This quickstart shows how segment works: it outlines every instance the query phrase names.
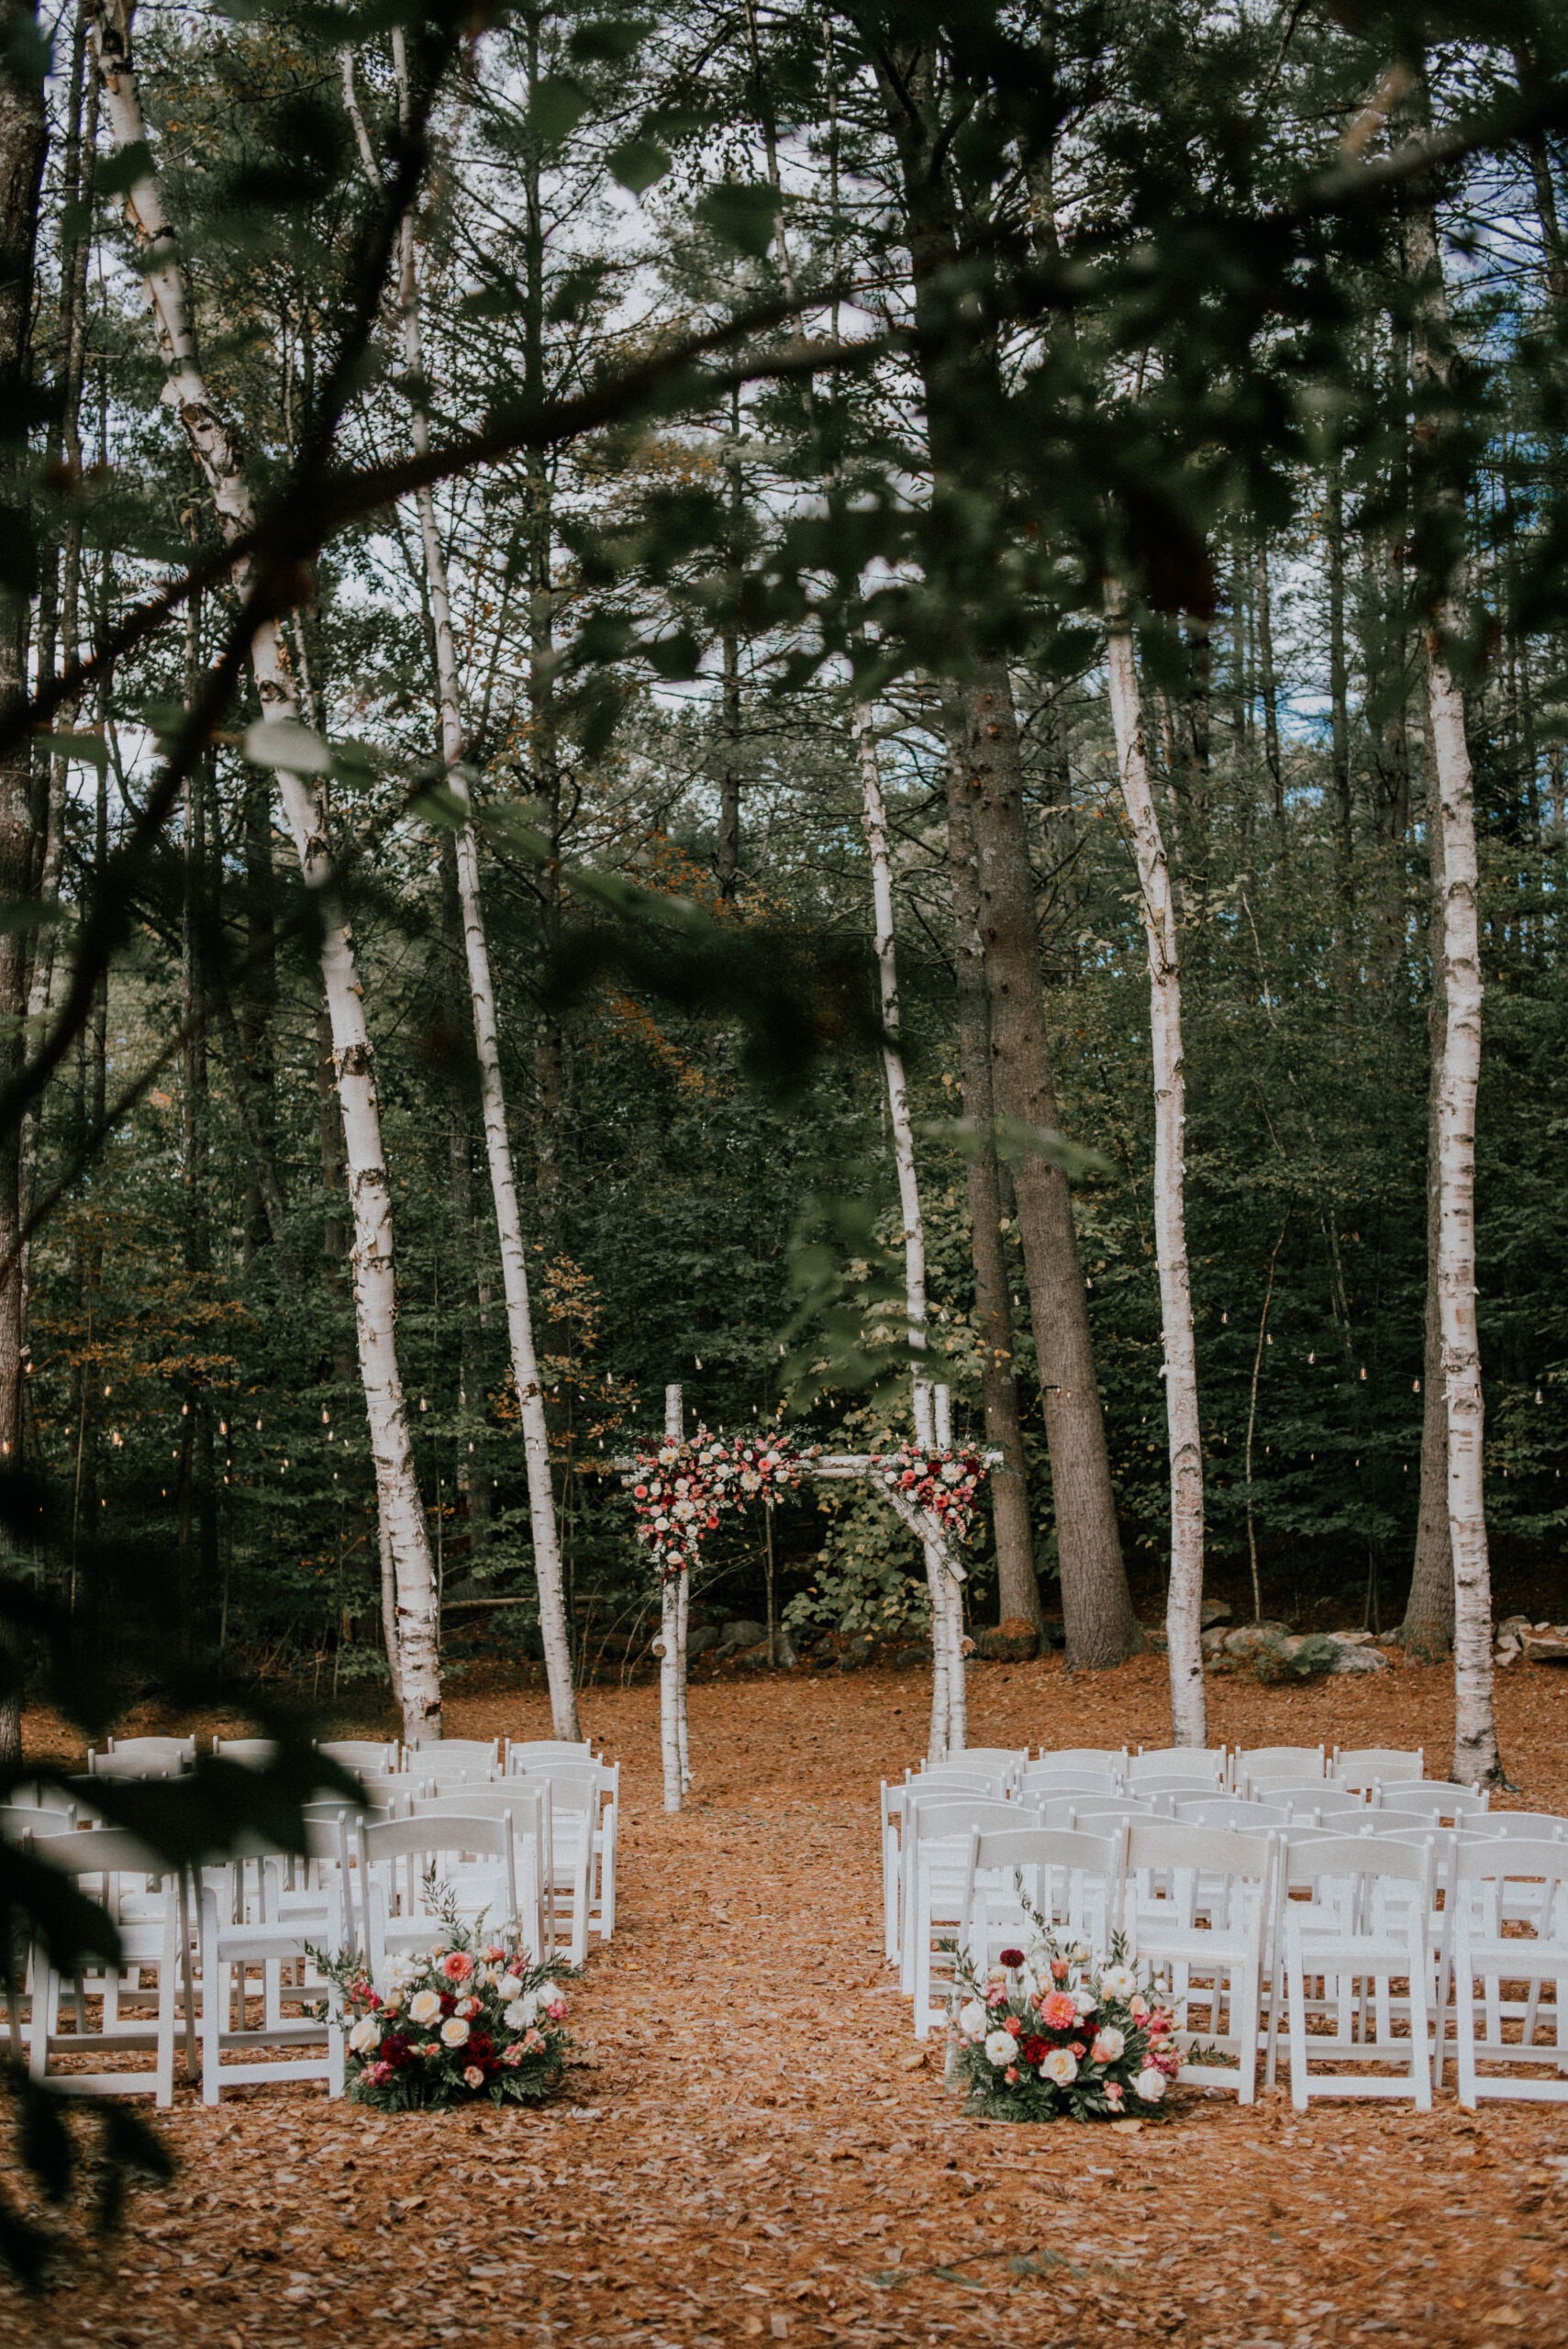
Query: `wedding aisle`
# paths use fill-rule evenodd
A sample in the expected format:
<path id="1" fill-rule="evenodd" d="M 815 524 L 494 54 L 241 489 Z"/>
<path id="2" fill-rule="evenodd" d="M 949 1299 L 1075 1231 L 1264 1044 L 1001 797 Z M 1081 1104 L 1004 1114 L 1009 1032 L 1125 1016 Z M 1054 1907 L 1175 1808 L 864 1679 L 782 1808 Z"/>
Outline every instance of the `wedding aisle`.
<path id="1" fill-rule="evenodd" d="M 599 2344 L 958 2342 L 1044 2349 L 1171 2340 L 1195 2349 L 1309 2349 L 1354 2342 L 1546 2349 L 1568 2337 L 1568 2113 L 1499 2107 L 1476 2115 L 1321 2108 L 1298 2120 L 1280 2094 L 1242 2113 L 1229 2099 L 1190 2102 L 1173 2124 L 1133 2131 L 1010 2129 L 961 2121 L 941 2086 L 940 2049 L 921 2059 L 881 1954 L 875 1793 L 921 1746 L 925 1690 L 917 1676 L 862 1675 L 693 1688 L 694 1805 L 675 1820 L 661 1809 L 656 1690 L 588 1693 L 586 1728 L 624 1765 L 620 1920 L 572 1998 L 582 2062 L 550 2110 L 387 2119 L 288 2088 L 241 2094 L 208 2113 L 183 2095 L 166 2127 L 183 2164 L 172 2188 L 135 2196 L 130 2231 L 109 2251 L 85 2245 L 69 2287 L 33 2307 L 0 2299 L 0 2342 L 284 2349 L 312 2343 L 591 2349 Z M 1442 1744 L 1443 1675 L 1403 1670 L 1309 1692 L 1216 1684 L 1214 1735 Z M 1053 1663 L 974 1674 L 971 1737 L 1003 1742 L 1159 1735 L 1164 1668 L 1147 1658 L 1107 1676 L 1063 1683 Z M 1531 1670 L 1500 1687 L 1506 1753 L 1532 1797 L 1562 1801 L 1561 1682 Z M 448 1725 L 454 1734 L 528 1733 L 544 1720 L 540 1697 L 460 1697 Z"/>

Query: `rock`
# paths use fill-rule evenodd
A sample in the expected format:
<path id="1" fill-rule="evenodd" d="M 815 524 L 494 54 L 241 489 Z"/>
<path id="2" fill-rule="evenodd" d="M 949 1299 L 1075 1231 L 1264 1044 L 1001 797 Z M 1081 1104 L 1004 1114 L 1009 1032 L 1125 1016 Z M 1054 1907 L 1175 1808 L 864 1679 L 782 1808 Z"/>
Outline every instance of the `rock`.
<path id="1" fill-rule="evenodd" d="M 1322 1634 L 1285 1635 L 1253 1646 L 1254 1668 L 1258 1679 L 1272 1684 L 1324 1676 L 1341 1668 L 1340 1659 L 1357 1652 L 1343 1648 Z"/>
<path id="2" fill-rule="evenodd" d="M 1032 1660 L 1039 1652 L 1039 1636 L 1033 1624 L 1024 1618 L 1009 1617 L 995 1626 L 981 1631 L 976 1641 L 976 1652 L 981 1658 L 990 1661 L 1022 1662 Z"/>
<path id="3" fill-rule="evenodd" d="M 932 1652 L 929 1644 L 917 1643 L 899 1648 L 893 1659 L 895 1668 L 903 1670 L 929 1667 L 932 1661 Z"/>
<path id="4" fill-rule="evenodd" d="M 1200 1636 L 1200 1645 L 1203 1655 L 1211 1659 L 1226 1653 L 1228 1635 L 1222 1623 L 1218 1623 L 1202 1631 Z"/>
<path id="5" fill-rule="evenodd" d="M 767 1624 L 742 1619 L 725 1621 L 722 1627 L 719 1642 L 725 1650 L 734 1652 L 753 1647 L 760 1642 L 765 1642 L 767 1634 Z"/>
<path id="6" fill-rule="evenodd" d="M 717 1628 L 709 1624 L 687 1630 L 687 1657 L 688 1664 L 719 1646 L 722 1635 Z"/>
<path id="7" fill-rule="evenodd" d="M 1295 1636 L 1288 1625 L 1275 1621 L 1264 1621 L 1242 1626 L 1226 1635 L 1224 1645 L 1226 1652 L 1234 1655 L 1250 1655 L 1261 1650 L 1273 1648 Z"/>
<path id="8" fill-rule="evenodd" d="M 1065 1633 L 1063 1619 L 1060 1614 L 1054 1615 L 1048 1613 L 1044 1619 L 1040 1636 L 1042 1651 L 1046 1648 L 1059 1649 L 1065 1647 Z"/>
<path id="9" fill-rule="evenodd" d="M 1232 1609 L 1225 1602 L 1211 1598 L 1202 1601 L 1200 1610 L 1200 1630 L 1207 1631 L 1218 1625 L 1229 1622 L 1232 1618 Z"/>
<path id="10" fill-rule="evenodd" d="M 1339 1643 L 1356 1647 L 1373 1644 L 1374 1635 L 1365 1631 L 1335 1631 L 1324 1635 Z"/>
<path id="11" fill-rule="evenodd" d="M 1388 1669 L 1388 1660 L 1374 1645 L 1358 1646 L 1330 1639 L 1329 1644 L 1337 1650 L 1336 1659 L 1329 1668 L 1334 1674 L 1359 1674 L 1378 1673 Z"/>
<path id="12" fill-rule="evenodd" d="M 1526 1661 L 1540 1664 L 1568 1664 L 1568 1631 L 1553 1628 L 1530 1631 L 1521 1639 L 1520 1648 Z"/>
<path id="13" fill-rule="evenodd" d="M 1141 1627 L 1144 1648 L 1151 1653 L 1164 1653 L 1169 1650 L 1166 1631 L 1162 1626 L 1151 1627 Z"/>
<path id="14" fill-rule="evenodd" d="M 871 1662 L 873 1651 L 873 1644 L 870 1638 L 863 1636 L 852 1639 L 838 1657 L 838 1668 L 840 1673 L 848 1673 L 862 1668 Z"/>
<path id="15" fill-rule="evenodd" d="M 1517 1643 L 1526 1633 L 1535 1629 L 1529 1618 L 1516 1613 L 1496 1625 L 1495 1636 L 1500 1641 L 1511 1637 Z"/>
<path id="16" fill-rule="evenodd" d="M 738 1667 L 745 1670 L 794 1669 L 798 1660 L 786 1632 L 781 1628 L 775 1631 L 773 1655 L 771 1659 L 766 1635 L 758 1642 L 732 1653 L 729 1660 Z"/>

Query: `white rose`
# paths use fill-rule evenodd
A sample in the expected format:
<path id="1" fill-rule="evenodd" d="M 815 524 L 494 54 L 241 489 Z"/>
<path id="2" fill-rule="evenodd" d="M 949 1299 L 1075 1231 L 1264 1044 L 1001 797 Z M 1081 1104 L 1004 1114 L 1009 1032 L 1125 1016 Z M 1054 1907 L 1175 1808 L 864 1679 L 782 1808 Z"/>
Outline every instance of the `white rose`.
<path id="1" fill-rule="evenodd" d="M 498 1996 L 504 2000 L 509 2001 L 517 1999 L 522 1991 L 522 1980 L 516 1974 L 509 1971 L 503 1975 L 496 1986 Z"/>
<path id="2" fill-rule="evenodd" d="M 1002 2068 L 1016 2063 L 1018 2054 L 1018 2041 L 1012 2033 L 1000 2030 L 990 2032 L 984 2042 L 984 2052 L 987 2059 L 994 2067 Z"/>
<path id="3" fill-rule="evenodd" d="M 968 2039 L 978 2042 L 985 2036 L 988 2021 L 988 2011 L 980 2000 L 971 1999 L 961 2009 L 958 2018 L 959 2028 Z"/>
<path id="4" fill-rule="evenodd" d="M 1134 2092 L 1140 2100 L 1147 2103 L 1158 2103 L 1166 2092 L 1167 2082 L 1164 2074 L 1151 2066 L 1140 2071 L 1133 2083 Z"/>
<path id="5" fill-rule="evenodd" d="M 466 2043 L 470 2035 L 470 2024 L 466 2020 L 454 2014 L 442 2022 L 439 2035 L 443 2043 L 450 2048 L 460 2047 Z"/>
<path id="6" fill-rule="evenodd" d="M 1113 1965 L 1103 1970 L 1100 1976 L 1101 1996 L 1106 1998 L 1125 1999 L 1132 1996 L 1137 1987 L 1137 1976 L 1130 1967 Z"/>
<path id="7" fill-rule="evenodd" d="M 373 2017 L 366 2016 L 357 2022 L 350 2032 L 349 2043 L 354 2053 L 360 2054 L 365 2054 L 378 2043 L 381 2034 L 380 2027 Z"/>
<path id="8" fill-rule="evenodd" d="M 1125 2048 L 1125 2035 L 1119 2029 L 1107 2025 L 1098 2032 L 1090 2051 L 1092 2060 L 1101 2065 L 1114 2063 L 1123 2054 Z"/>
<path id="9" fill-rule="evenodd" d="M 1072 1994 L 1078 2011 L 1081 2016 L 1094 2011 L 1098 2002 L 1095 1998 L 1085 1989 L 1081 1987 Z"/>
<path id="10" fill-rule="evenodd" d="M 440 2012 L 440 2001 L 437 1993 L 426 1988 L 417 1993 L 409 2003 L 408 2012 L 411 2020 L 417 2024 L 422 2026 L 434 2021 Z"/>
<path id="11" fill-rule="evenodd" d="M 1068 2085 L 1077 2077 L 1078 2061 L 1068 2048 L 1056 2048 L 1050 2051 L 1040 2067 L 1040 2076 L 1059 2086 Z"/>

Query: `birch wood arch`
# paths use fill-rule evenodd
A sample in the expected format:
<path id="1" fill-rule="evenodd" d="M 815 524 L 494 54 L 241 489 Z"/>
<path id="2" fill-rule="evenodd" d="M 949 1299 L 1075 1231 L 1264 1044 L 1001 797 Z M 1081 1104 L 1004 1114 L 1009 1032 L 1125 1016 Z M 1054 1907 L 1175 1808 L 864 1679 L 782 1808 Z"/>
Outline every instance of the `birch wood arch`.
<path id="1" fill-rule="evenodd" d="M 701 1535 L 666 1549 L 655 1544 L 661 1580 L 661 1629 L 656 1646 L 661 1670 L 661 1739 L 665 1810 L 678 1813 L 690 1788 L 687 1669 L 690 1564 Z M 888 1479 L 894 1455 L 824 1453 L 816 1449 L 786 1454 L 789 1474 L 768 1481 L 762 1495 L 768 1497 L 776 1484 L 811 1480 L 866 1482 L 918 1540 L 928 1559 L 937 1559 L 948 1587 L 956 1595 L 969 1577 L 952 1532 L 938 1515 Z M 962 1609 L 956 1606 L 932 1609 L 933 1721 L 931 1759 L 962 1749 L 966 1740 Z M 951 1394 L 945 1385 L 928 1389 L 927 1401 L 939 1454 L 951 1455 Z M 685 1444 L 684 1386 L 673 1382 L 665 1389 L 664 1442 L 668 1445 Z M 644 1464 L 639 1459 L 621 1459 L 613 1464 L 630 1485 Z M 975 1454 L 983 1475 L 1000 1455 L 984 1451 Z"/>

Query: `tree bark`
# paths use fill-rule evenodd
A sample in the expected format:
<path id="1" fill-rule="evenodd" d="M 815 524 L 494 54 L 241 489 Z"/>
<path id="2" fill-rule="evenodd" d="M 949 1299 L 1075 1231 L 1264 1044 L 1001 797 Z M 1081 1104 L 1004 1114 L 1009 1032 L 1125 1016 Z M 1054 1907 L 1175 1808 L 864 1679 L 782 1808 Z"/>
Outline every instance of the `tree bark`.
<path id="1" fill-rule="evenodd" d="M 1346 648 L 1343 496 L 1340 463 L 1337 451 L 1330 463 L 1326 484 L 1329 610 L 1332 826 L 1338 929 L 1342 951 L 1348 951 L 1350 918 L 1354 897 L 1353 833 L 1350 757 L 1348 663 Z"/>
<path id="2" fill-rule="evenodd" d="M 1002 1243 L 1002 1192 L 995 1130 L 989 1010 L 986 997 L 974 842 L 959 766 L 949 759 L 949 863 L 952 904 L 961 1067 L 965 1119 L 973 1130 L 967 1175 L 977 1319 L 982 1345 L 982 1398 L 986 1442 L 1002 1455 L 992 1470 L 991 1489 L 997 1556 L 999 1617 L 1029 1620 L 1043 1638 L 1045 1620 L 1029 1520 L 1027 1468 L 1018 1409 L 1011 1291 Z"/>
<path id="3" fill-rule="evenodd" d="M 1070 1193 L 1060 1170 L 1031 1152 L 1015 1174 L 1018 1216 L 1045 1404 L 1069 1667 L 1114 1665 L 1141 1644 L 1123 1564 Z M 1020 746 L 1010 678 L 1003 662 L 978 653 L 955 702 L 962 714 L 952 740 L 975 838 L 984 960 L 990 1008 L 994 1097 L 999 1115 L 1044 1128 L 1057 1125 L 1053 1076 L 1045 1025 L 1033 878 L 1024 820 Z M 929 50 L 878 56 L 876 71 L 888 128 L 899 157 L 924 401 L 935 492 L 940 499 L 963 490 L 988 498 L 994 486 L 984 422 L 1000 396 L 996 352 L 953 295 L 952 273 L 961 248 L 951 139 L 937 110 L 937 62 Z"/>
<path id="4" fill-rule="evenodd" d="M 902 1046 L 890 855 L 872 709 L 863 706 L 855 712 L 854 726 L 862 785 L 862 819 L 870 853 L 883 1032 L 883 1054 L 903 1230 L 906 1295 L 906 1339 L 912 1360 L 912 1391 L 917 1442 L 933 1442 L 928 1387 L 918 1364 L 927 1348 L 928 1324 L 924 1227 Z M 951 1619 L 957 1586 L 950 1586 L 941 1550 L 929 1542 L 923 1545 L 931 1620 L 933 1692 L 928 1757 L 935 1764 L 947 1756 L 951 1732 L 951 1691 L 948 1682 L 953 1644 Z"/>
<path id="5" fill-rule="evenodd" d="M 1259 540 L 1255 560 L 1256 638 L 1259 685 L 1262 708 L 1265 761 L 1271 780 L 1273 818 L 1277 838 L 1283 840 L 1285 816 L 1278 715 L 1278 701 L 1272 619 L 1272 596 L 1266 541 Z"/>
<path id="6" fill-rule="evenodd" d="M 1484 993 L 1480 952 L 1479 882 L 1473 780 L 1462 694 L 1453 674 L 1451 648 L 1462 638 L 1463 621 L 1456 589 L 1462 539 L 1455 489 L 1440 469 L 1451 424 L 1449 409 L 1451 345 L 1441 262 L 1430 203 L 1416 202 L 1406 216 L 1405 260 L 1413 284 L 1412 376 L 1429 472 L 1417 492 L 1450 526 L 1450 575 L 1431 596 L 1424 635 L 1427 697 L 1441 830 L 1443 1041 L 1438 1104 L 1438 1287 L 1446 1407 L 1447 1495 L 1454 1588 L 1455 1732 L 1452 1776 L 1461 1782 L 1501 1783 L 1503 1776 L 1495 1715 L 1491 1585 L 1484 1480 L 1484 1406 L 1477 1324 L 1474 1211 L 1474 1146 Z"/>
<path id="7" fill-rule="evenodd" d="M 25 436 L 32 367 L 31 325 L 40 190 L 47 139 L 44 91 L 26 64 L 37 31 L 26 0 L 7 0 L 0 17 L 0 529 L 9 540 L 13 565 L 27 544 L 28 456 Z M 24 1205 L 22 1134 L 19 1121 L 0 1134 L 0 1255 L 9 1266 L 0 1283 L 0 1477 L 20 1468 L 25 1384 L 24 1273 L 20 1245 Z M 25 735 L 12 750 L 0 754 L 0 902 L 17 906 L 30 896 L 38 863 L 30 740 Z M 22 1063 L 28 994 L 28 933 L 17 929 L 0 936 L 0 1083 L 8 1083 Z M 24 579 L 0 578 L 0 708 L 27 696 L 29 598 Z M 20 1767 L 20 1688 L 0 1689 L 0 1773 Z M 8 1631 L 0 1646 L 12 1647 Z"/>
<path id="8" fill-rule="evenodd" d="M 1013 1172 L 1044 1405 L 1057 1532 L 1067 1668 L 1110 1666 L 1137 1652 L 1141 1642 L 1123 1566 L 1081 1265 L 1067 1182 L 1060 1169 L 1030 1151 Z M 998 1116 L 1052 1131 L 1059 1122 L 1041 994 L 1033 885 L 1024 826 L 1018 738 L 1010 680 L 1000 666 L 982 671 L 963 696 L 959 786 L 974 832 L 981 930 L 990 1012 L 992 1091 Z"/>
<path id="9" fill-rule="evenodd" d="M 406 1739 L 441 1734 L 438 1596 L 428 1531 L 415 1469 L 396 1349 L 396 1284 L 390 1196 L 363 990 L 351 930 L 334 891 L 324 796 L 317 780 L 279 767 L 278 785 L 306 885 L 322 896 L 321 968 L 332 1028 L 335 1076 L 342 1116 L 354 1242 L 354 1283 L 360 1359 L 381 1520 L 395 1567 L 400 1687 Z M 184 285 L 160 188 L 144 168 L 127 196 L 127 214 L 142 253 L 144 275 L 171 383 L 168 394 L 213 497 L 221 531 L 231 541 L 254 527 L 255 510 L 234 440 L 204 383 L 188 319 Z M 145 151 L 146 133 L 130 54 L 130 0 L 93 0 L 93 28 L 105 106 L 117 151 Z M 283 625 L 274 619 L 260 627 L 250 650 L 262 714 L 269 721 L 298 721 L 298 701 Z M 245 565 L 235 572 L 243 591 Z"/>
<path id="10" fill-rule="evenodd" d="M 1201 1633 L 1205 1531 L 1203 1463 L 1184 1208 L 1184 1088 L 1179 940 L 1165 851 L 1150 781 L 1131 633 L 1125 609 L 1114 593 L 1106 599 L 1109 696 L 1123 797 L 1135 850 L 1149 963 L 1155 1113 L 1153 1193 L 1155 1237 L 1161 1294 L 1173 1536 L 1166 1616 L 1173 1744 L 1203 1747 L 1207 1743 Z"/>
<path id="11" fill-rule="evenodd" d="M 1427 1177 L 1427 1273 L 1422 1376 L 1422 1428 L 1417 1532 L 1411 1585 L 1400 1633 L 1407 1653 L 1420 1662 L 1446 1660 L 1452 1649 L 1454 1626 L 1454 1571 L 1449 1523 L 1446 1380 L 1443 1368 L 1441 1308 L 1440 1102 L 1447 1048 L 1443 936 L 1446 915 L 1442 813 L 1429 723 L 1429 794 L 1426 828 L 1429 868 L 1431 990 L 1428 1019 L 1429 1057 Z"/>
<path id="12" fill-rule="evenodd" d="M 425 488 L 417 496 L 427 584 L 433 623 L 442 756 L 448 784 L 464 816 L 456 839 L 457 880 L 474 1033 L 482 1111 L 495 1214 L 511 1360 L 522 1428 L 539 1620 L 555 1737 L 568 1742 L 579 1739 L 547 1422 L 532 1327 L 526 1253 L 501 1071 L 498 1017 L 481 896 L 477 843 L 463 755 L 463 732 L 447 571 L 432 493 Z M 425 382 L 414 222 L 406 217 L 402 228 L 401 263 L 404 357 L 410 384 Z M 412 410 L 412 446 L 421 455 L 429 446 L 428 416 L 422 398 L 415 396 Z M 401 34 L 393 34 L 401 99 L 406 106 L 407 88 Z"/>

